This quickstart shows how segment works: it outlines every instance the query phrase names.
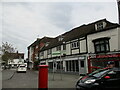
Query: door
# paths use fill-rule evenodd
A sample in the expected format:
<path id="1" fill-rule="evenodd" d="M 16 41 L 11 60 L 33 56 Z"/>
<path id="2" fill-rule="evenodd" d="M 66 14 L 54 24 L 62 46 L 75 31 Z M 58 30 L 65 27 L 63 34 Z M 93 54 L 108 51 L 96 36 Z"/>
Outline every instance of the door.
<path id="1" fill-rule="evenodd" d="M 86 73 L 85 70 L 86 72 L 85 67 L 86 69 L 85 65 L 85 61 L 84 60 L 80 60 L 79 63 L 79 73 L 81 74 L 85 74 Z"/>

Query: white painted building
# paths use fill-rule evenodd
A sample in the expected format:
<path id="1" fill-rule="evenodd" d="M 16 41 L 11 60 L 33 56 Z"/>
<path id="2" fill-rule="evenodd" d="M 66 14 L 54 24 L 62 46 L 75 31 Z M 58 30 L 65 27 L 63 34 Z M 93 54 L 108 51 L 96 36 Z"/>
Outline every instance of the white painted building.
<path id="1" fill-rule="evenodd" d="M 11 60 L 8 60 L 8 65 L 14 67 L 18 66 L 19 65 L 24 63 L 24 59 L 15 59 Z"/>

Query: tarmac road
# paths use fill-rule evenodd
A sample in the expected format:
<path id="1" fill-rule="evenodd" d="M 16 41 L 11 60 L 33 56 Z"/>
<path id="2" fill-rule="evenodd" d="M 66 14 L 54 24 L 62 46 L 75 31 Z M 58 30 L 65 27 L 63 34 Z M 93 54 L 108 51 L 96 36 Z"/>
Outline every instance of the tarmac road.
<path id="1" fill-rule="evenodd" d="M 27 73 L 16 73 L 15 70 L 4 70 L 2 74 L 3 78 L 2 76 L 2 88 L 33 88 L 35 89 L 36 88 L 37 90 L 38 86 L 38 71 L 28 70 L 27 69 Z M 72 75 L 66 74 L 62 74 L 62 81 L 61 78 L 61 74 L 59 73 L 55 73 L 54 76 L 54 80 L 53 77 L 53 73 L 49 73 L 48 76 L 48 80 L 49 78 L 48 83 L 48 88 L 75 88 L 76 81 L 78 80 L 79 76 L 80 75 Z M 12 78 L 10 77 L 13 76 Z"/>

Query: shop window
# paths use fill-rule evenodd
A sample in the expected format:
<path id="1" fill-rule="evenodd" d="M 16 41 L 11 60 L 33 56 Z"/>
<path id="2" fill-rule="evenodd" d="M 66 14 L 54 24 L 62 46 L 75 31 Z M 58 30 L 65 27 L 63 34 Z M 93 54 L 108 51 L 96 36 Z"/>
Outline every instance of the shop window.
<path id="1" fill-rule="evenodd" d="M 93 40 L 95 50 L 95 54 L 96 53 L 109 52 L 110 50 L 109 42 L 109 38 L 103 38 L 99 39 Z"/>
<path id="2" fill-rule="evenodd" d="M 72 42 L 71 45 L 72 49 L 74 49 L 79 48 L 79 44 L 77 40 L 76 42 Z"/>
<path id="3" fill-rule="evenodd" d="M 76 72 L 79 72 L 79 65 L 78 60 L 75 61 L 76 67 Z"/>

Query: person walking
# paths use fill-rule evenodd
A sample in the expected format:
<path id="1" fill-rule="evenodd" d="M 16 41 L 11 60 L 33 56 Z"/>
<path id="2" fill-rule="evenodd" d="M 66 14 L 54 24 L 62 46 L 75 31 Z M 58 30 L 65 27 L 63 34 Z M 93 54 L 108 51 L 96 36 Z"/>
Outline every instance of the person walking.
<path id="1" fill-rule="evenodd" d="M 115 66 L 115 62 L 114 61 L 110 61 L 107 63 L 107 67 L 105 68 L 114 68 Z"/>

